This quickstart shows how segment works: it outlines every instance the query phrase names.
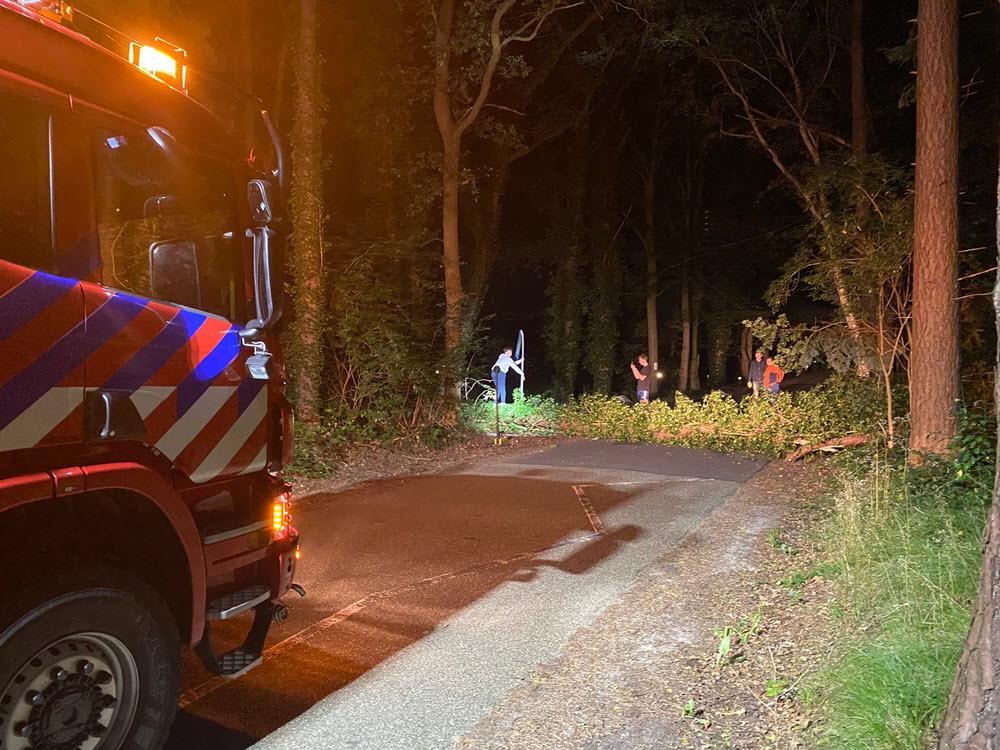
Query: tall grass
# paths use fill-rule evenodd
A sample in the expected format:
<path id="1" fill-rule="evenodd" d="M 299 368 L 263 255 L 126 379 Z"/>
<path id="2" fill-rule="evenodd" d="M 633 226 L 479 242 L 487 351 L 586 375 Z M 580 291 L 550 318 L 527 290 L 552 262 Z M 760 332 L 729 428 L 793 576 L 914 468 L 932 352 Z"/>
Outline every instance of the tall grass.
<path id="1" fill-rule="evenodd" d="M 987 425 L 976 417 L 959 442 L 955 459 L 913 470 L 884 456 L 842 482 L 828 526 L 827 547 L 841 573 L 840 590 L 844 629 L 834 648 L 834 660 L 822 673 L 819 686 L 827 696 L 824 747 L 911 750 L 922 747 L 932 734 L 943 710 L 969 622 L 981 563 L 979 540 L 988 507 L 992 469 L 992 443 L 981 441 L 977 431 Z"/>

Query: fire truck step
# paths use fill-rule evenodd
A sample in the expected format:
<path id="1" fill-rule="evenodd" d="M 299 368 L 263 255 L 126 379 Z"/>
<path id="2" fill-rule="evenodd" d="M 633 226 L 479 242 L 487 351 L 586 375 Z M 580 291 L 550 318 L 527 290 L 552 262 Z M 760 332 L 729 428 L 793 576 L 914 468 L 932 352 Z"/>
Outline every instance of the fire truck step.
<path id="1" fill-rule="evenodd" d="M 208 620 L 223 620 L 231 618 L 251 609 L 270 598 L 270 587 L 263 585 L 253 585 L 208 602 L 206 615 Z"/>
<path id="2" fill-rule="evenodd" d="M 238 647 L 217 657 L 219 666 L 218 674 L 225 679 L 234 679 L 242 675 L 260 663 L 262 659 L 261 654 L 245 650 L 243 647 Z"/>
<path id="3" fill-rule="evenodd" d="M 211 620 L 206 621 L 204 634 L 200 642 L 195 645 L 194 649 L 207 669 L 213 673 L 227 679 L 235 679 L 260 663 L 268 631 L 273 618 L 276 606 L 269 598 L 269 591 L 260 598 L 246 598 L 247 607 L 257 602 L 253 607 L 254 617 L 253 622 L 241 646 L 219 655 L 213 651 L 211 643 Z M 232 611 L 217 609 L 217 611 Z M 259 586 L 262 590 L 267 587 Z M 238 607 L 245 607 L 241 603 Z"/>

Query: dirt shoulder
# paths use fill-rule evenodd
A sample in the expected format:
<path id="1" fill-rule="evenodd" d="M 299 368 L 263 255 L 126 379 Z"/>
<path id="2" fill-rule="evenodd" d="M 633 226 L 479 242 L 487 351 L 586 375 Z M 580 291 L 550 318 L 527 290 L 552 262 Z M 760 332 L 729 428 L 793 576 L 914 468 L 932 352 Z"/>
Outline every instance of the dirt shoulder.
<path id="1" fill-rule="evenodd" d="M 826 602 L 833 594 L 832 584 L 814 574 L 815 554 L 808 537 L 816 515 L 808 499 L 821 491 L 826 478 L 822 463 L 792 464 L 775 461 L 764 468 L 675 549 L 645 571 L 632 588 L 593 623 L 575 634 L 554 661 L 537 668 L 527 683 L 458 743 L 461 748 L 480 750 L 693 748 L 790 748 L 814 745 L 816 731 L 807 714 L 803 679 L 822 660 L 831 627 Z M 719 660 L 720 643 L 728 625 L 729 649 Z"/>

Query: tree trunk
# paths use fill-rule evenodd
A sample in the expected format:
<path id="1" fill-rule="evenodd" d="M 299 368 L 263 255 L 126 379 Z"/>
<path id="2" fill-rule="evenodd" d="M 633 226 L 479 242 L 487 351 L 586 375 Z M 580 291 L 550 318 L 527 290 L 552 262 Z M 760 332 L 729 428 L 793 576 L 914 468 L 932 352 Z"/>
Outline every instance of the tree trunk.
<path id="1" fill-rule="evenodd" d="M 957 430 L 956 403 L 959 396 L 959 357 L 957 295 L 958 216 L 957 211 L 958 112 L 958 0 L 920 0 L 918 15 L 917 131 L 914 219 L 912 349 L 910 357 L 911 449 L 914 453 L 946 454 Z"/>
<path id="2" fill-rule="evenodd" d="M 598 238 L 593 248 L 592 273 L 592 287 L 588 306 L 589 312 L 586 346 L 585 363 L 593 378 L 594 393 L 609 394 L 612 388 L 616 346 L 618 342 L 618 318 L 621 302 L 621 266 L 616 242 L 609 238 L 610 232 L 606 232 Z"/>
<path id="3" fill-rule="evenodd" d="M 443 182 L 443 197 L 442 214 L 443 258 L 446 306 L 445 323 L 445 342 L 448 353 L 453 354 L 457 351 L 461 341 L 461 311 L 463 294 L 461 278 L 459 240 L 459 204 L 460 156 L 461 140 L 458 136 L 453 135 L 443 139 L 444 151 L 442 174 Z"/>
<path id="4" fill-rule="evenodd" d="M 690 365 L 691 341 L 691 321 L 689 281 L 686 270 L 682 271 L 681 296 L 680 302 L 681 307 L 682 345 L 681 349 L 678 390 L 685 393 L 688 389 Z"/>
<path id="5" fill-rule="evenodd" d="M 741 331 L 739 356 L 740 358 L 740 371 L 745 383 L 749 376 L 749 369 L 753 354 L 753 335 L 749 328 L 743 327 Z"/>
<path id="6" fill-rule="evenodd" d="M 655 174 L 652 170 L 647 174 L 644 186 L 645 240 L 647 263 L 646 291 L 647 351 L 648 362 L 653 373 L 650 383 L 650 392 L 651 398 L 658 393 L 659 384 L 654 372 L 659 369 L 658 338 L 658 319 L 657 306 L 658 286 L 656 252 L 655 211 Z"/>
<path id="7" fill-rule="evenodd" d="M 868 130 L 868 113 L 864 74 L 864 51 L 863 34 L 864 0 L 852 0 L 851 8 L 850 27 L 851 91 L 852 123 L 852 150 L 855 156 L 863 156 L 867 153 Z"/>
<path id="8" fill-rule="evenodd" d="M 714 389 L 722 388 L 726 383 L 726 366 L 727 352 L 732 333 L 732 328 L 729 322 L 717 319 L 708 326 L 709 349 L 710 353 L 709 372 L 709 388 Z"/>
<path id="9" fill-rule="evenodd" d="M 290 207 L 294 231 L 291 237 L 290 270 L 294 316 L 290 362 L 294 364 L 294 381 L 299 418 L 307 422 L 318 421 L 319 391 L 322 366 L 323 292 L 323 230 L 324 218 L 321 145 L 322 109 L 320 102 L 319 69 L 316 46 L 317 0 L 300 0 L 296 52 L 295 114 L 293 123 L 291 156 L 292 168 Z"/>
<path id="10" fill-rule="evenodd" d="M 690 349 L 690 367 L 689 386 L 692 391 L 701 392 L 701 387 L 699 369 L 700 369 L 699 338 L 701 296 L 697 286 L 692 293 L 691 308 L 691 317 L 690 336 L 691 340 Z"/>
<path id="11" fill-rule="evenodd" d="M 463 202 L 466 214 L 469 218 L 474 246 L 474 254 L 471 260 L 467 259 L 466 266 L 470 272 L 464 281 L 462 315 L 463 340 L 470 340 L 477 325 L 490 278 L 499 250 L 499 239 L 498 235 L 502 210 L 502 203 L 510 168 L 504 164 L 495 169 L 490 177 L 481 181 L 479 192 L 473 199 Z"/>
<path id="12" fill-rule="evenodd" d="M 943 723 L 939 746 L 943 750 L 957 750 L 963 748 L 982 750 L 995 747 L 1000 737 L 1000 695 L 995 693 L 1000 672 L 1000 473 L 995 482 L 991 508 L 982 538 L 983 562 L 979 584 L 979 593 L 970 628 L 957 669 Z M 1000 277 L 998 277 L 993 296 L 997 329 L 1000 334 Z M 995 403 L 1000 405 L 1000 352 L 998 355 L 995 382 Z M 998 254 L 1000 259 L 1000 180 L 998 180 L 997 232 Z"/>

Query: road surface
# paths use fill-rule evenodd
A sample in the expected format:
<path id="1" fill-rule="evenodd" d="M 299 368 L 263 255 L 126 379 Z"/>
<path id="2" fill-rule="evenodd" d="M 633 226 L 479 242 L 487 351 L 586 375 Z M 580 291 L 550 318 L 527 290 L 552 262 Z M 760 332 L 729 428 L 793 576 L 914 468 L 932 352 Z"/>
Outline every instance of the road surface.
<path id="1" fill-rule="evenodd" d="M 287 599 L 292 616 L 272 629 L 264 664 L 238 680 L 226 682 L 211 677 L 191 657 L 186 660 L 182 706 L 167 750 L 313 750 L 446 750 L 519 686 L 535 666 L 554 657 L 568 638 L 614 602 L 644 567 L 671 549 L 763 465 L 745 457 L 672 447 L 587 441 L 564 444 L 549 450 L 451 474 L 384 480 L 339 493 L 309 497 L 296 508 L 295 520 L 305 544 L 298 580 L 309 593 L 305 599 Z M 222 641 L 237 635 L 221 632 Z"/>

